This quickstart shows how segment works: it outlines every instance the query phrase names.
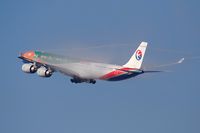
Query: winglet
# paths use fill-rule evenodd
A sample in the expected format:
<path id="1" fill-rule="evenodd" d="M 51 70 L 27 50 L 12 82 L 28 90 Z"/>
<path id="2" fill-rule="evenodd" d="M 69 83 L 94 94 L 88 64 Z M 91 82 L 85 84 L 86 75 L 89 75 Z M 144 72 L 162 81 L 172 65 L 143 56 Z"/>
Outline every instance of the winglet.
<path id="1" fill-rule="evenodd" d="M 186 59 L 182 58 L 176 63 L 180 64 Z"/>

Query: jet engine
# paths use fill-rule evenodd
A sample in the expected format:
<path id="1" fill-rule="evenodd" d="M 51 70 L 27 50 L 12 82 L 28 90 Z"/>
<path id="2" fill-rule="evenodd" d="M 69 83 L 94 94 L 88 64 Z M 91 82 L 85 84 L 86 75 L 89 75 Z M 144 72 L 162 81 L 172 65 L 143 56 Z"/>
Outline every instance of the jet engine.
<path id="1" fill-rule="evenodd" d="M 42 77 L 50 77 L 52 75 L 52 71 L 44 67 L 40 67 L 37 71 L 37 74 Z"/>
<path id="2" fill-rule="evenodd" d="M 23 64 L 22 67 L 22 71 L 26 72 L 27 73 L 35 73 L 37 70 L 37 66 L 33 65 L 35 64 L 30 63 L 28 64 Z"/>

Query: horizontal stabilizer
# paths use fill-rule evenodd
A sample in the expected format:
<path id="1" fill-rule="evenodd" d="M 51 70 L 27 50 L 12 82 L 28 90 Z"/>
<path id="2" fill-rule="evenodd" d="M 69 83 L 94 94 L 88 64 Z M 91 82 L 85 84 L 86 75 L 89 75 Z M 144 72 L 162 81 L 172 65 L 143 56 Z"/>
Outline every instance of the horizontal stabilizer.
<path id="1" fill-rule="evenodd" d="M 149 70 L 151 71 L 144 71 L 144 73 L 154 73 L 161 72 L 165 72 L 163 71 L 153 71 Z"/>
<path id="2" fill-rule="evenodd" d="M 171 72 L 173 71 L 165 70 L 154 70 L 156 71 L 152 70 L 146 70 L 145 72 L 145 70 L 142 72 L 147 73 L 153 73 L 166 72 Z"/>

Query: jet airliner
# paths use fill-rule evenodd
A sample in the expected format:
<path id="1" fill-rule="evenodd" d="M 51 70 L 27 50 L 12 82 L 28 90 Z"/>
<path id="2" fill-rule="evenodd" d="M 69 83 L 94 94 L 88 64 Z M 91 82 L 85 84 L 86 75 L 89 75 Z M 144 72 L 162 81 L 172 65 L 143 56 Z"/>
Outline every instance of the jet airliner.
<path id="1" fill-rule="evenodd" d="M 30 51 L 23 53 L 18 57 L 23 60 L 24 64 L 22 66 L 22 71 L 26 72 L 27 73 L 37 73 L 39 76 L 44 77 L 51 77 L 54 72 L 59 72 L 63 74 L 71 77 L 71 82 L 74 83 L 83 83 L 83 82 L 95 84 L 96 80 L 117 81 L 128 79 L 137 76 L 146 72 L 159 72 L 157 71 L 144 71 L 141 67 L 144 57 L 147 46 L 147 42 L 141 42 L 141 43 L 129 60 L 127 63 L 121 66 L 119 65 L 115 65 L 88 61 L 84 61 L 77 59 L 75 59 L 59 55 L 46 52 L 36 51 Z"/>

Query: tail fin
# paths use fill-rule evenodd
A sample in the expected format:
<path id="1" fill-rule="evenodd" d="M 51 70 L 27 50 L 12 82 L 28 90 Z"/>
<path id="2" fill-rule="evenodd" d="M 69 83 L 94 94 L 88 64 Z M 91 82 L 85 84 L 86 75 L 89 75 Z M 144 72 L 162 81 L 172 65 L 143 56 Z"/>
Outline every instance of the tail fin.
<path id="1" fill-rule="evenodd" d="M 141 43 L 135 52 L 130 59 L 124 66 L 124 67 L 135 68 L 140 69 L 144 58 L 145 53 L 147 46 L 147 42 L 141 42 Z"/>

